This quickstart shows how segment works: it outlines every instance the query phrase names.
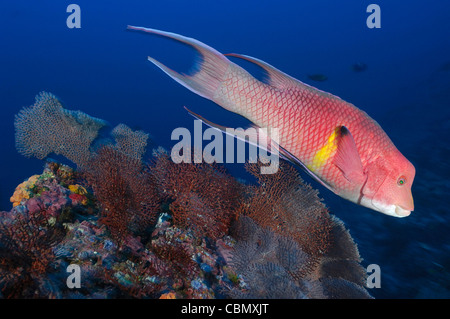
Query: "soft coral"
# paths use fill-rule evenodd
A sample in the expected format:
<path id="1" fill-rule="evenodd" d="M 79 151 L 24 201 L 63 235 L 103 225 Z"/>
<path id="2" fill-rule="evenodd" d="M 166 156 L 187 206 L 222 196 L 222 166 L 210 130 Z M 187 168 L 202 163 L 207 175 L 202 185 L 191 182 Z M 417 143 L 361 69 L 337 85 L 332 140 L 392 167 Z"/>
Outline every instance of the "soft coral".
<path id="1" fill-rule="evenodd" d="M 157 182 L 161 195 L 170 201 L 170 210 L 173 215 L 174 224 L 178 227 L 191 229 L 196 237 L 200 238 L 204 236 L 216 240 L 227 234 L 230 226 L 235 217 L 236 210 L 242 201 L 242 186 L 220 166 L 203 162 L 199 163 L 174 163 L 165 152 L 160 152 L 157 156 L 155 162 L 151 170 Z"/>

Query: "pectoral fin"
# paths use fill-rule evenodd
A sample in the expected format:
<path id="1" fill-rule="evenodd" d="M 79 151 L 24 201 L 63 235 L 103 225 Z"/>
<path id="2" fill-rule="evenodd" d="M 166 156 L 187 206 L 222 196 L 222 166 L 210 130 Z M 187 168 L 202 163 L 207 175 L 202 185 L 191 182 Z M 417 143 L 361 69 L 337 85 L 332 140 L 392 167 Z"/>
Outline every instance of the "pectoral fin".
<path id="1" fill-rule="evenodd" d="M 362 162 L 352 135 L 348 129 L 344 126 L 341 126 L 339 132 L 337 140 L 337 148 L 336 153 L 334 157 L 333 163 L 340 169 L 346 179 L 354 183 L 361 183 L 365 181 L 366 177 L 363 170 Z"/>

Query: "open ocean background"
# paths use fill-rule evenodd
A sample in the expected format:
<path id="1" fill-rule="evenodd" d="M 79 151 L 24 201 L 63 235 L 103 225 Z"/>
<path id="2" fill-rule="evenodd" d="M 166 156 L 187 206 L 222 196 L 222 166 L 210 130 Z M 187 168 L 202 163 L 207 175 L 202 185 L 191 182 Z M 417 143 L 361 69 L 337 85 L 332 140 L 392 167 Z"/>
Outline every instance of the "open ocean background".
<path id="1" fill-rule="evenodd" d="M 48 91 L 59 97 L 68 109 L 75 109 L 108 121 L 113 126 L 121 122 L 150 133 L 154 147 L 160 145 L 169 149 L 175 144 L 169 137 L 176 127 L 193 128 L 193 119 L 182 107 L 186 106 L 215 123 L 236 127 L 248 127 L 248 121 L 188 91 L 160 71 L 145 59 L 150 55 L 177 70 L 188 70 L 194 54 L 188 48 L 162 38 L 125 30 L 127 25 L 143 26 L 177 33 L 200 40 L 221 52 L 246 54 L 263 60 L 301 81 L 338 96 L 364 110 L 381 125 L 401 152 L 415 165 L 417 173 L 413 187 L 415 210 L 410 217 L 399 219 L 383 215 L 358 206 L 336 196 L 302 174 L 304 178 L 319 190 L 331 212 L 343 220 L 358 245 L 364 265 L 377 264 L 381 266 L 381 288 L 369 290 L 375 298 L 450 298 L 450 210 L 448 206 L 450 194 L 450 2 L 414 0 L 338 1 L 327 0 L 303 1 L 205 1 L 83 1 L 82 0 L 0 1 L 0 210 L 11 210 L 9 198 L 17 185 L 30 176 L 42 172 L 43 161 L 23 157 L 16 151 L 14 143 L 14 116 L 22 107 L 34 104 L 34 96 L 41 91 Z M 81 9 L 81 29 L 69 29 L 66 25 L 67 5 L 77 3 Z M 369 29 L 366 25 L 367 7 L 372 2 L 381 7 L 381 29 Z M 249 179 L 241 164 L 227 165 L 234 177 Z M 306 74 L 326 74 L 328 80 L 314 83 Z M 364 72 L 355 72 L 351 67 L 358 62 L 368 64 Z M 248 64 L 232 60 L 247 68 Z"/>

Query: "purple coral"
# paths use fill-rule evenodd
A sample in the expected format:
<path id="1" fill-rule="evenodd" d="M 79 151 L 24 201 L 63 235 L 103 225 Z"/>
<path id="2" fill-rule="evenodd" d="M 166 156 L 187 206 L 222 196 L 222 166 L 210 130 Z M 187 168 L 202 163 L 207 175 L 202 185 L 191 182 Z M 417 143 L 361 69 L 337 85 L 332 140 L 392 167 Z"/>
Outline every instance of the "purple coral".
<path id="1" fill-rule="evenodd" d="M 40 210 L 44 209 L 47 217 L 57 217 L 61 211 L 69 202 L 68 197 L 68 191 L 64 188 L 57 184 L 55 180 L 53 182 L 45 184 L 53 187 L 48 190 L 43 192 L 40 196 L 38 196 L 31 198 L 26 202 L 26 206 L 29 212 L 36 212 Z"/>

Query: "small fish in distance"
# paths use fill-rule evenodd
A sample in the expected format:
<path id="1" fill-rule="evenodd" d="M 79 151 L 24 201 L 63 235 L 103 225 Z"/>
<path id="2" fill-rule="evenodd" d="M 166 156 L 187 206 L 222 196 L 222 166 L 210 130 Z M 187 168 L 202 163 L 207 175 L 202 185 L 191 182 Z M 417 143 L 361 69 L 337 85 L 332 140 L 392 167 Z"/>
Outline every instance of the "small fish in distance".
<path id="1" fill-rule="evenodd" d="M 366 70 L 368 66 L 367 65 L 367 64 L 360 62 L 356 63 L 352 65 L 352 70 L 356 72 L 362 72 Z"/>
<path id="2" fill-rule="evenodd" d="M 322 74 L 308 74 L 307 77 L 312 80 L 314 81 L 321 82 L 325 81 L 329 78 L 326 75 Z"/>

